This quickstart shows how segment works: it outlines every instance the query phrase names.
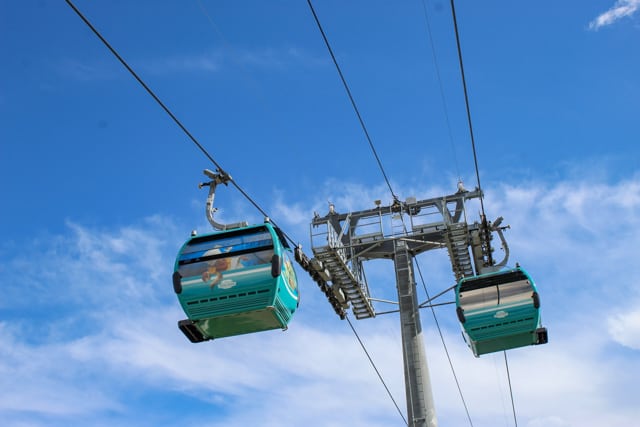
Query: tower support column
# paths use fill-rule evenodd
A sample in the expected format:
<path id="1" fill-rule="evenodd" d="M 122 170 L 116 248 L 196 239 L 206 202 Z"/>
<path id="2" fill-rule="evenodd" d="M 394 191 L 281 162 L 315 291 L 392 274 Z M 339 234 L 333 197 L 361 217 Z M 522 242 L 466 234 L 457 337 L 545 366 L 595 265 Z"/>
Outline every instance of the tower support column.
<path id="1" fill-rule="evenodd" d="M 405 383 L 407 406 L 407 414 L 409 427 L 438 427 L 423 337 L 418 304 L 416 284 L 413 267 L 413 257 L 409 251 L 406 242 L 397 238 L 394 242 L 394 259 L 401 325 Z"/>

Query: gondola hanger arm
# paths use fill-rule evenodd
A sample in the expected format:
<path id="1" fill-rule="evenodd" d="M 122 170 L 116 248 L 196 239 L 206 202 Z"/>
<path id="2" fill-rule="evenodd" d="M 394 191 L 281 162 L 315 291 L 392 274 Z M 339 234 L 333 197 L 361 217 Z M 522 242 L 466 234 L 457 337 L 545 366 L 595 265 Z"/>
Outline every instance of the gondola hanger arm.
<path id="1" fill-rule="evenodd" d="M 236 228 L 245 227 L 249 224 L 245 221 L 238 222 L 236 223 L 224 224 L 216 222 L 214 218 L 214 213 L 218 210 L 213 206 L 215 195 L 216 186 L 220 184 L 228 185 L 228 182 L 232 180 L 230 175 L 220 169 L 215 173 L 208 169 L 206 169 L 202 172 L 212 180 L 210 181 L 201 183 L 197 186 L 200 188 L 207 186 L 209 187 L 209 192 L 206 203 L 206 216 L 208 221 L 215 230 L 226 230 Z"/>

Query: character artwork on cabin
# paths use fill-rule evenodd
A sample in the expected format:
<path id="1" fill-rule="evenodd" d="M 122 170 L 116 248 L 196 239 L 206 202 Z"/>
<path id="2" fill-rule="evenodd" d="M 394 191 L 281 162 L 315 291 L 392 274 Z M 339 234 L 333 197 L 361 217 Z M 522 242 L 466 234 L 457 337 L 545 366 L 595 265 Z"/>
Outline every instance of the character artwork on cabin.
<path id="1" fill-rule="evenodd" d="M 207 268 L 202 274 L 202 279 L 211 289 L 221 282 L 223 277 L 222 272 L 229 270 L 231 258 L 218 258 L 207 263 Z"/>

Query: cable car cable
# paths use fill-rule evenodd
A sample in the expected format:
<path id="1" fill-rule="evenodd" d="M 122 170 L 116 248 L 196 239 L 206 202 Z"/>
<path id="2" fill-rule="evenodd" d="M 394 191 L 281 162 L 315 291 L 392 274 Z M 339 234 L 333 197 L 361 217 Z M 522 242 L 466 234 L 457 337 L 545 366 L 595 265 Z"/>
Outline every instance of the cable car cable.
<path id="1" fill-rule="evenodd" d="M 143 80 L 82 13 L 73 3 L 71 0 L 64 0 L 109 50 L 136 80 L 197 147 L 216 167 L 220 173 L 227 174 L 221 166 L 186 127 Z M 394 199 L 398 200 L 394 192 L 377 153 L 346 81 L 342 73 L 310 0 L 307 1 L 321 33 L 340 76 L 367 139 L 385 180 Z M 379 371 L 375 365 L 362 341 L 347 316 L 348 322 L 352 330 L 389 395 L 404 422 L 408 425 L 406 419 L 400 410 L 395 400 L 391 394 Z M 255 207 L 267 218 L 268 214 L 232 179 L 229 179 L 233 186 Z M 291 243 L 295 243 L 284 231 L 283 234 Z"/>
<path id="2" fill-rule="evenodd" d="M 460 69 L 464 95 L 467 118 L 469 129 L 472 148 L 477 182 L 478 186 L 478 190 L 482 190 L 479 170 L 477 153 L 472 123 L 469 98 L 468 93 L 464 69 L 462 53 L 459 34 L 455 9 L 454 0 L 450 0 L 455 36 Z M 480 200 L 482 216 L 485 217 L 485 213 L 483 200 L 483 196 L 481 193 Z"/>
<path id="3" fill-rule="evenodd" d="M 423 14 L 428 37 L 430 44 L 437 79 L 439 86 L 440 95 L 450 144 L 459 182 L 462 181 L 460 170 L 451 127 L 445 95 L 433 38 L 426 1 L 422 0 Z M 433 305 L 430 305 L 431 311 L 451 370 L 470 426 L 473 427 L 473 423 L 460 383 L 444 338 L 444 336 Z M 418 260 L 419 259 L 415 259 L 416 265 L 427 299 L 431 300 Z"/>
<path id="4" fill-rule="evenodd" d="M 252 78 L 251 74 L 247 71 L 247 67 L 243 64 L 241 59 L 230 42 L 225 36 L 220 27 L 215 21 L 202 0 L 194 0 L 198 5 L 200 10 L 206 19 L 209 26 L 218 38 L 214 41 L 217 43 L 221 40 L 226 51 L 228 52 L 232 59 L 239 63 L 240 71 L 239 75 L 244 79 L 247 84 L 246 87 L 251 90 L 251 93 L 259 104 L 266 110 L 270 109 L 265 99 L 256 89 L 258 85 L 258 82 Z"/>
<path id="5" fill-rule="evenodd" d="M 363 342 L 360 338 L 348 316 L 344 317 L 347 321 L 357 339 L 366 355 L 370 363 L 374 369 L 379 378 L 397 410 L 404 422 L 408 427 L 408 423 L 404 415 L 400 409 L 396 401 L 390 391 L 383 378 L 371 357 Z"/>
<path id="6" fill-rule="evenodd" d="M 220 173 L 225 173 L 221 166 L 187 129 L 182 123 L 139 76 L 91 23 L 72 2 L 71 0 L 65 0 L 67 3 L 91 30 L 148 93 L 172 119 L 189 138 L 200 150 L 217 168 Z M 406 424 L 407 422 L 374 363 L 369 354 L 350 321 L 349 322 L 352 330 L 365 352 L 378 376 L 388 393 L 396 408 Z M 237 183 L 232 179 L 230 181 L 239 192 L 255 207 L 266 217 L 269 217 L 266 213 Z M 283 231 L 285 238 L 295 245 L 296 243 Z M 275 226 L 276 224 L 272 221 Z"/>
<path id="7" fill-rule="evenodd" d="M 394 192 L 371 138 L 346 80 L 338 63 L 334 53 L 313 6 L 311 0 L 307 0 L 308 5 L 327 48 L 341 80 L 367 140 L 376 160 L 380 170 L 393 198 L 394 202 L 399 199 Z M 407 426 L 409 424 L 401 411 L 378 370 L 348 317 L 346 317 L 353 332 L 360 343 L 364 351 L 382 383 L 387 391 L 395 406 Z"/>
<path id="8" fill-rule="evenodd" d="M 517 422 L 516 410 L 515 406 L 514 401 L 512 386 L 511 382 L 509 366 L 508 362 L 507 353 L 506 351 L 503 351 L 507 375 L 508 382 L 511 401 L 515 426 L 516 427 L 517 427 L 518 423 Z"/>
<path id="9" fill-rule="evenodd" d="M 469 422 L 470 426 L 473 427 L 473 423 L 465 399 L 451 358 L 446 344 L 444 338 L 441 327 L 436 315 L 434 306 L 430 304 L 430 308 L 446 355 L 461 399 Z M 426 286 L 426 282 L 423 275 L 417 258 L 414 257 L 414 261 L 424 290 L 428 301 L 432 300 Z M 401 213 L 400 218 L 403 226 L 404 234 L 408 236 L 408 231 L 404 219 Z M 453 287 L 445 291 L 447 292 L 453 289 Z"/>
<path id="10" fill-rule="evenodd" d="M 468 421 L 470 426 L 473 427 L 473 424 L 465 398 L 463 394 L 459 380 L 457 375 L 447 346 L 445 342 L 443 333 L 434 308 L 433 306 L 430 306 L 433 317 L 447 358 L 463 405 L 467 416 Z M 416 267 L 423 286 L 425 292 L 428 299 L 431 299 L 421 270 L 416 258 Z"/>
<path id="11" fill-rule="evenodd" d="M 461 399 L 469 422 L 470 426 L 473 427 L 473 423 L 463 393 L 451 358 L 446 344 L 444 338 L 441 327 L 436 315 L 434 306 L 430 304 L 430 308 L 446 355 Z M 426 295 L 428 301 L 432 300 L 426 286 L 426 282 L 423 275 L 417 258 L 415 256 L 413 259 Z M 409 233 L 403 216 L 401 212 L 400 219 L 402 223 L 403 231 L 407 237 Z M 448 291 L 454 288 L 450 288 Z"/>
<path id="12" fill-rule="evenodd" d="M 451 359 L 447 345 L 444 340 L 444 335 L 442 332 L 434 306 L 430 303 L 431 312 L 441 341 L 451 369 L 460 397 L 469 421 L 469 425 L 473 427 L 473 422 L 469 413 L 469 408 L 467 407 L 467 403 L 464 397 L 460 383 Z M 426 282 L 422 273 L 418 259 L 414 257 L 414 260 L 422 286 L 427 297 L 427 301 L 431 301 L 431 297 L 427 288 Z M 402 222 L 402 226 L 405 236 L 409 234 L 407 227 L 404 221 L 404 217 L 400 214 L 400 219 Z M 446 290 L 445 293 L 453 289 L 453 287 Z M 417 307 L 422 309 L 422 306 Z"/>
<path id="13" fill-rule="evenodd" d="M 156 102 L 170 117 L 197 147 L 216 167 L 221 174 L 228 175 L 221 166 L 177 117 L 162 101 L 123 58 L 111 45 L 91 23 L 73 3 L 71 0 L 65 0 L 66 2 L 99 39 Z M 230 177 L 229 181 L 264 217 L 269 217 L 265 210 L 260 207 L 235 181 Z M 284 237 L 295 246 L 295 241 L 283 231 Z M 275 221 L 270 222 L 277 226 Z"/>
<path id="14" fill-rule="evenodd" d="M 438 63 L 431 27 L 427 9 L 426 0 L 422 0 L 422 3 L 428 38 L 429 39 L 437 80 L 439 85 L 439 89 L 448 135 L 459 183 L 462 181 L 459 164 L 455 147 L 446 100 L 444 92 L 444 88 Z"/>
<path id="15" fill-rule="evenodd" d="M 464 70 L 462 53 L 455 9 L 454 0 L 450 0 L 451 9 L 456 41 L 459 62 L 463 87 L 468 123 L 471 141 L 478 188 L 481 192 L 480 174 L 479 171 L 477 153 L 471 117 L 470 106 Z M 506 351 L 504 351 L 504 355 L 510 393 L 515 425 L 517 427 L 517 420 L 512 388 Z M 483 196 L 481 195 L 480 200 L 483 222 L 486 222 L 486 218 L 483 200 Z M 489 250 L 488 255 L 491 256 L 491 251 Z"/>
<path id="16" fill-rule="evenodd" d="M 181 122 L 148 86 L 128 64 L 110 44 L 70 0 L 65 0 L 67 3 L 84 22 L 129 72 L 148 93 L 172 119 L 191 140 L 210 161 L 221 171 L 223 170 L 215 160 L 207 151 L 196 139 Z"/>
<path id="17" fill-rule="evenodd" d="M 311 0 L 307 0 L 310 9 L 327 48 L 346 91 L 359 122 L 375 158 L 386 183 L 390 191 L 394 201 L 398 200 L 398 198 L 394 192 L 371 138 L 349 87 L 338 63 L 330 44 L 321 24 L 313 6 Z"/>

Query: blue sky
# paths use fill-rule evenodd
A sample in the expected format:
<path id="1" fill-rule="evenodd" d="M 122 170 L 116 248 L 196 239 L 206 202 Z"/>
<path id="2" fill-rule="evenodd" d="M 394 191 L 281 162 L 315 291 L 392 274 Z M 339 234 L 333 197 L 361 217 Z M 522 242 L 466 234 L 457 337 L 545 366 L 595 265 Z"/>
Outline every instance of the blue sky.
<path id="1" fill-rule="evenodd" d="M 211 165 L 63 1 L 0 2 L 0 181 L 3 207 L 0 224 L 0 418 L 5 426 L 281 426 L 404 425 L 345 321 L 339 321 L 314 283 L 299 271 L 303 301 L 288 331 L 240 336 L 192 346 L 179 332 L 175 322 L 183 317 L 170 282 L 174 256 L 192 229 L 207 230 L 204 208 L 205 192 L 196 186 Z M 640 381 L 640 276 L 636 252 L 640 237 L 640 177 L 638 115 L 640 104 L 640 1 L 634 0 L 512 2 L 459 0 L 456 4 L 486 208 L 490 218 L 504 216 L 512 257 L 532 273 L 539 287 L 550 344 L 510 351 L 510 371 L 519 426 L 558 427 L 638 424 L 637 385 Z M 79 8 L 228 172 L 290 235 L 309 248 L 309 224 L 314 212 L 325 213 L 330 199 L 341 212 L 371 208 L 375 199 L 392 200 L 305 1 L 173 1 L 101 2 L 77 0 Z M 319 1 L 313 2 L 396 194 L 424 198 L 453 193 L 459 177 L 473 188 L 474 172 L 448 1 L 426 1 L 435 55 L 431 50 L 422 1 Z M 474 426 L 511 426 L 513 422 L 502 354 L 475 359 L 462 340 L 453 308 L 446 306 L 436 311 Z M 398 319 L 390 315 L 354 324 L 401 408 L 405 409 Z M 430 312 L 421 313 L 439 425 L 469 425 Z M 430 290 L 441 291 L 454 283 L 445 251 L 424 254 L 418 260 Z M 262 216 L 231 187 L 216 195 L 220 219 L 262 221 Z M 373 296 L 394 295 L 393 264 L 374 263 L 367 274 Z"/>

